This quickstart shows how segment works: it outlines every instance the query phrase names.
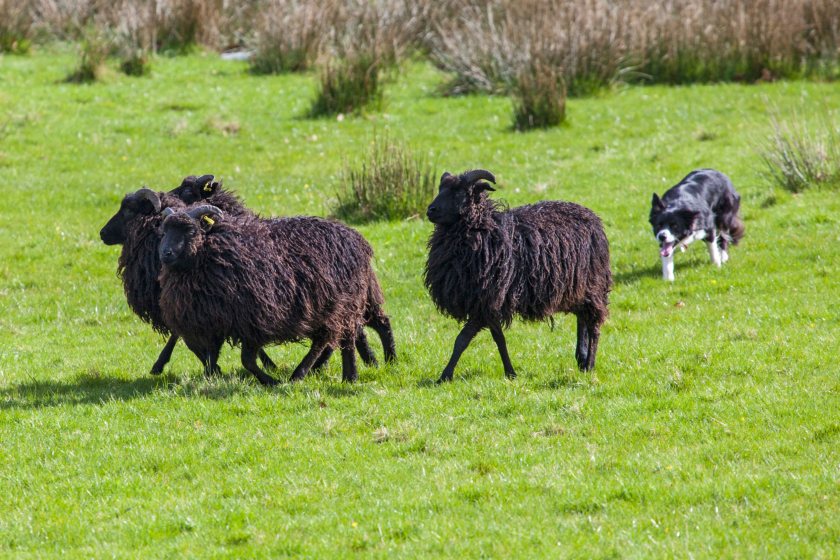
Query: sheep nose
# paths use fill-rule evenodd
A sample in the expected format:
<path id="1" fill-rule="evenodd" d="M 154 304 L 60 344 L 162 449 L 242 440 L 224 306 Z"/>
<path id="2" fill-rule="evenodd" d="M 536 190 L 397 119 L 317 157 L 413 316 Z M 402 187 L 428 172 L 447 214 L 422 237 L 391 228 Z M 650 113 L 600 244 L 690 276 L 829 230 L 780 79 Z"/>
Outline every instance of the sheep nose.
<path id="1" fill-rule="evenodd" d="M 434 205 L 430 205 L 427 209 L 427 213 L 426 211 L 427 216 L 429 216 L 436 212 L 436 208 Z"/>

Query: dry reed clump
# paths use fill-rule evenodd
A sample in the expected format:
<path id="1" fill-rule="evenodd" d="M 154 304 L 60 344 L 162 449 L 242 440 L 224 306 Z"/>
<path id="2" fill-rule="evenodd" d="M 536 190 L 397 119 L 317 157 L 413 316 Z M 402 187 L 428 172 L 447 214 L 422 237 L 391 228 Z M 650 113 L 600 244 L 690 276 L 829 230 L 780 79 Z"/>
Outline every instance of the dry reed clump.
<path id="1" fill-rule="evenodd" d="M 263 0 L 244 0 L 240 2 L 230 2 L 226 0 L 157 0 L 153 2 L 139 2 L 135 0 L 117 0 L 113 2 L 104 2 L 100 0 L 11 0 L 16 6 L 25 6 L 31 16 L 33 31 L 43 39 L 78 40 L 89 25 L 97 25 L 111 31 L 126 24 L 126 17 L 142 26 L 142 33 L 149 37 L 151 51 L 184 52 L 196 44 L 216 49 L 242 44 L 251 38 L 254 21 L 259 18 L 259 7 Z"/>
<path id="2" fill-rule="evenodd" d="M 301 71 L 309 69 L 313 65 L 334 21 L 336 2 L 314 2 L 303 0 L 271 0 L 264 9 L 262 17 L 256 21 L 256 48 L 251 63 L 252 72 L 264 74 Z"/>
<path id="3" fill-rule="evenodd" d="M 840 187 L 840 128 L 835 124 L 836 120 L 825 110 L 819 121 L 822 125 L 810 128 L 797 114 L 787 121 L 781 120 L 777 112 L 771 115 L 773 131 L 765 146 L 761 148 L 760 154 L 765 164 L 765 176 L 774 184 L 790 192 L 799 193 L 813 187 L 823 186 L 836 189 Z"/>
<path id="4" fill-rule="evenodd" d="M 415 39 L 425 20 L 425 4 L 404 0 L 356 0 L 342 5 L 336 5 L 330 32 L 321 48 L 319 90 L 310 110 L 310 116 L 315 117 L 340 113 L 357 112 L 361 109 L 381 102 L 382 96 L 381 88 L 384 71 L 394 67 L 417 43 Z"/>
<path id="5" fill-rule="evenodd" d="M 371 143 L 365 160 L 359 165 L 354 166 L 345 161 L 342 177 L 342 189 L 337 193 L 338 203 L 333 210 L 334 217 L 356 223 L 377 220 L 396 220 L 421 215 L 425 207 L 436 193 L 437 179 L 434 167 L 429 161 L 414 154 L 408 146 L 387 136 L 375 137 Z"/>
<path id="6" fill-rule="evenodd" d="M 436 26 L 428 42 L 432 60 L 441 68 L 456 75 L 448 87 L 449 94 L 473 91 L 510 92 L 530 57 L 537 55 L 562 70 L 570 94 L 586 93 L 618 79 L 643 76 L 654 82 L 675 83 L 767 79 L 813 75 L 836 75 L 839 58 L 840 12 L 835 0 L 672 0 L 654 4 L 645 0 L 470 0 L 455 15 Z"/>
<path id="7" fill-rule="evenodd" d="M 32 26 L 31 14 L 27 6 L 16 0 L 0 0 L 0 53 L 25 54 L 29 50 L 31 42 Z"/>
<path id="8" fill-rule="evenodd" d="M 72 73 L 67 76 L 66 81 L 73 83 L 87 83 L 100 80 L 105 70 L 105 64 L 112 47 L 112 40 L 102 28 L 90 24 L 83 32 L 82 38 L 79 44 L 79 51 L 80 57 L 78 66 Z"/>
<path id="9" fill-rule="evenodd" d="M 514 88 L 514 115 L 513 128 L 522 131 L 531 129 L 552 127 L 561 124 L 565 118 L 566 98 L 566 92 L 561 71 L 536 59 L 533 64 L 520 75 Z"/>

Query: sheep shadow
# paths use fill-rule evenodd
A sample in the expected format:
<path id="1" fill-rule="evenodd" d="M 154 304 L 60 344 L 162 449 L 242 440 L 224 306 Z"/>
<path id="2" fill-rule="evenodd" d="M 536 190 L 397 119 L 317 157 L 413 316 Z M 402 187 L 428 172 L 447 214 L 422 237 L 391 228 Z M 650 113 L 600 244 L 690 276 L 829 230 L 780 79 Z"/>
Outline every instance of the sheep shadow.
<path id="1" fill-rule="evenodd" d="M 89 373 L 76 376 L 73 380 L 54 380 L 50 379 L 29 381 L 0 389 L 0 410 L 15 409 L 37 409 L 50 407 L 95 404 L 111 401 L 129 401 L 140 398 L 166 387 L 172 383 L 172 379 L 166 376 L 158 377 L 144 377 L 129 381 L 118 378 Z"/>
<path id="2" fill-rule="evenodd" d="M 241 369 L 207 378 L 202 373 L 186 376 L 168 373 L 158 376 L 148 376 L 130 380 L 89 372 L 82 373 L 69 380 L 34 380 L 0 388 L 0 410 L 24 410 L 63 406 L 98 404 L 111 401 L 126 402 L 160 392 L 176 391 L 183 396 L 194 396 L 217 400 L 223 400 L 235 395 L 265 390 L 247 370 Z M 291 372 L 280 369 L 271 374 L 280 382 L 274 389 L 283 392 Z"/>

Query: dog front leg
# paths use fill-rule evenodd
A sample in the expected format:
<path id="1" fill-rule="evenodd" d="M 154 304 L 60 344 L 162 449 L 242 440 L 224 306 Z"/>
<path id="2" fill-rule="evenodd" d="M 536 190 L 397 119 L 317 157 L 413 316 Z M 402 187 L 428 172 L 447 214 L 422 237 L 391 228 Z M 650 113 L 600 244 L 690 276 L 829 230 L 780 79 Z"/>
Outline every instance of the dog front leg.
<path id="1" fill-rule="evenodd" d="M 661 256 L 662 265 L 663 279 L 667 281 L 674 281 L 674 265 L 673 261 L 674 255 L 673 253 L 668 256 Z"/>
<path id="2" fill-rule="evenodd" d="M 716 267 L 721 267 L 723 260 L 721 252 L 718 243 L 717 235 L 712 235 L 710 239 L 707 240 L 707 245 L 711 261 Z"/>

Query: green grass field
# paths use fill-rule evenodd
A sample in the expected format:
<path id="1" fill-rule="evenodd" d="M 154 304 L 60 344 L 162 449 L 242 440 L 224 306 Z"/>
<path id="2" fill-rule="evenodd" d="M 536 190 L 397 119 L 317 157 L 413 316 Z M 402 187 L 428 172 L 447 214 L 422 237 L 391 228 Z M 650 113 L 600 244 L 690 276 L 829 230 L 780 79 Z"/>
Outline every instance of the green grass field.
<path id="1" fill-rule="evenodd" d="M 769 133 L 768 107 L 808 116 L 808 107 L 823 106 L 837 119 L 840 114 L 840 85 L 804 82 L 686 87 L 633 87 L 567 103 L 568 123 L 552 131 L 513 133 L 511 100 L 500 97 L 439 98 L 435 89 L 446 78 L 425 64 L 408 65 L 386 89 L 383 110 L 366 116 L 319 120 L 304 119 L 315 90 L 315 75 L 254 77 L 244 65 L 205 55 L 157 59 L 148 79 L 113 75 L 103 83 L 80 86 L 61 82 L 76 64 L 72 53 L 60 51 L 0 60 L 0 557 L 158 557 L 556 557 L 829 558 L 840 556 L 840 378 L 838 335 L 840 204 L 837 192 L 815 190 L 796 196 L 774 190 L 762 177 L 757 149 Z M 420 219 L 358 226 L 371 242 L 398 343 L 399 361 L 391 367 L 361 368 L 358 385 L 341 384 L 339 359 L 301 384 L 266 390 L 241 373 L 238 349 L 224 349 L 222 379 L 204 379 L 198 362 L 181 344 L 163 377 L 147 374 L 164 341 L 130 312 L 115 272 L 118 248 L 103 246 L 97 234 L 125 194 L 142 186 L 171 189 L 188 173 L 215 173 L 261 214 L 328 214 L 344 161 L 362 157 L 376 131 L 387 131 L 437 162 L 438 172 L 484 167 L 498 174 L 499 196 L 513 205 L 559 198 L 587 205 L 602 217 L 610 240 L 615 285 L 594 373 L 582 374 L 574 367 L 574 318 L 558 315 L 556 325 L 513 323 L 507 341 L 520 378 L 507 382 L 489 333 L 482 333 L 464 355 L 451 385 L 434 386 L 460 326 L 437 313 L 421 283 L 430 223 Z M 676 257 L 676 283 L 661 281 L 657 248 L 647 224 L 650 199 L 702 165 L 724 170 L 740 190 L 747 234 L 720 271 L 710 265 L 702 242 Z M 301 344 L 268 349 L 286 378 L 307 349 Z"/>

